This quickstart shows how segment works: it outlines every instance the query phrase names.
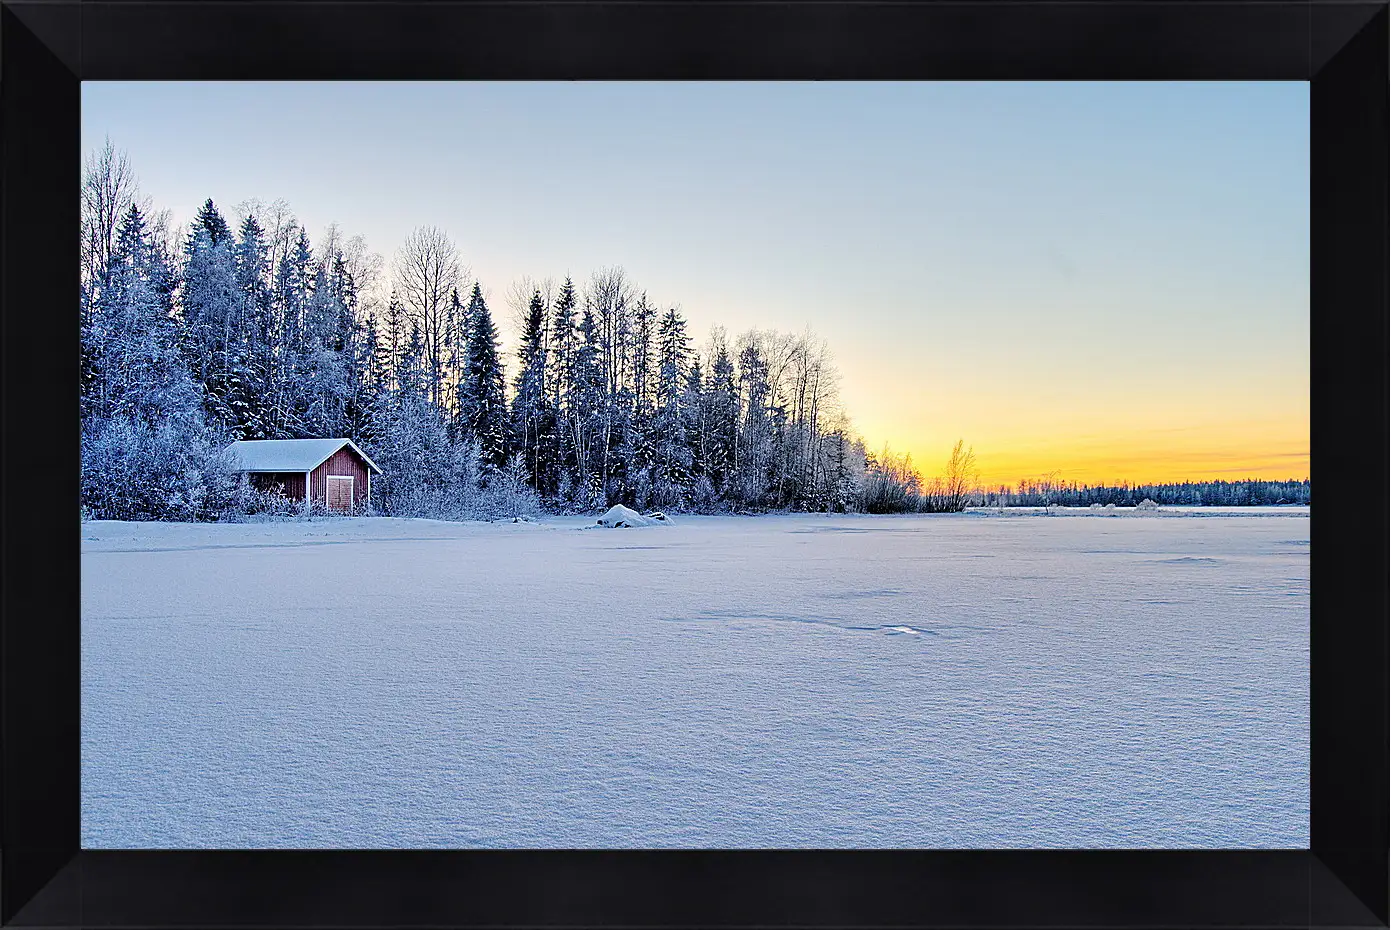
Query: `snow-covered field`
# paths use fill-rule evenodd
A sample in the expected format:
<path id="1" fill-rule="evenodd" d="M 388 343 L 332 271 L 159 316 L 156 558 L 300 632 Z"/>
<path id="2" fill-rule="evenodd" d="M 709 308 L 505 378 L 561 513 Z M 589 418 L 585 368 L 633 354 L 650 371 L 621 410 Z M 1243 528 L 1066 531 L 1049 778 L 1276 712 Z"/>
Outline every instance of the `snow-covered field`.
<path id="1" fill-rule="evenodd" d="M 389 519 L 234 525 L 83 523 L 83 844 L 89 848 L 328 847 L 1306 847 L 1308 842 L 1309 509 L 1251 509 L 878 516 L 675 517 L 674 526 L 583 528 L 595 518 L 549 518 L 538 524 L 461 524 Z"/>

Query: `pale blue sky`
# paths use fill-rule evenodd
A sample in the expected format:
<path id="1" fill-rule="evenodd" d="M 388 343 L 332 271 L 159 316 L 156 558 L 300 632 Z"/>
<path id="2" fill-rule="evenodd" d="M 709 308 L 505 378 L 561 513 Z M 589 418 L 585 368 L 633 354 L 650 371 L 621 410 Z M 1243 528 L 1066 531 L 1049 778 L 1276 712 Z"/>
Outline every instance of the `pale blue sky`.
<path id="1" fill-rule="evenodd" d="M 974 443 L 986 475 L 1006 480 L 1055 468 L 1080 479 L 1174 477 L 1159 461 L 1188 454 L 1193 478 L 1228 469 L 1277 477 L 1308 474 L 1308 85 L 1303 83 L 88 83 L 83 88 L 83 147 L 90 152 L 106 136 L 129 153 L 144 190 L 183 223 L 210 196 L 230 215 L 242 200 L 285 198 L 315 239 L 331 220 L 390 259 L 412 227 L 435 224 L 449 232 L 497 305 L 517 276 L 586 278 L 600 266 L 620 264 L 657 302 L 681 305 L 701 342 L 712 324 L 813 330 L 828 339 L 842 370 L 847 411 L 873 447 L 888 441 L 934 466 L 959 435 Z"/>

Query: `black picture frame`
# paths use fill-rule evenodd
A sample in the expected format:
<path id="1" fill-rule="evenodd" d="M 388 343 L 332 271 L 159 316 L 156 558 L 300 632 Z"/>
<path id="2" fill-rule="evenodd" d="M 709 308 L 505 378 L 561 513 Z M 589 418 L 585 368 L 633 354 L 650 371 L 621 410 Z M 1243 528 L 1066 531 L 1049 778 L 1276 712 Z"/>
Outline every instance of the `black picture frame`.
<path id="1" fill-rule="evenodd" d="M 3 706 L 0 710 L 0 923 L 18 927 L 578 927 L 1178 927 L 1386 927 L 1388 922 L 1388 535 L 1381 459 L 1388 447 L 1387 2 L 850 3 L 693 2 L 132 2 L 5 0 L 0 5 L 0 388 L 3 392 Z M 1312 530 L 1311 847 L 1308 851 L 778 851 L 122 852 L 79 849 L 79 716 L 77 334 L 80 80 L 347 79 L 810 79 L 1307 80 L 1311 82 L 1311 452 L 1323 492 Z"/>

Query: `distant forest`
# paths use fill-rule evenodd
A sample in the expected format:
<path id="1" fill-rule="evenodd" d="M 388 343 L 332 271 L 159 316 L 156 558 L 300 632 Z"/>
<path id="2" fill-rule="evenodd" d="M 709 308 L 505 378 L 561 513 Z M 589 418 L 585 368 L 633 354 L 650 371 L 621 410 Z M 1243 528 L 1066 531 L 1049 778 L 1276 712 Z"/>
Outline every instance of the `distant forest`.
<path id="1" fill-rule="evenodd" d="M 1255 480 L 1193 482 L 1104 486 L 1054 482 L 1045 479 L 1024 481 L 1014 488 L 998 488 L 980 491 L 980 503 L 989 506 L 1047 506 L 1089 506 L 1093 504 L 1123 506 L 1133 506 L 1147 499 L 1160 505 L 1181 506 L 1239 506 L 1295 504 L 1307 506 L 1310 502 L 1310 480 L 1271 481 Z"/>
<path id="2" fill-rule="evenodd" d="M 231 217 L 209 199 L 184 231 L 171 230 L 169 216 L 142 197 L 129 160 L 109 143 L 87 159 L 82 189 L 81 380 L 83 514 L 94 518 L 204 520 L 286 510 L 286 501 L 238 482 L 223 451 L 232 440 L 348 436 L 385 471 L 373 484 L 373 508 L 389 515 L 471 518 L 595 510 L 617 502 L 643 510 L 957 511 L 974 504 L 1201 503 L 1308 503 L 1308 482 L 1249 482 L 1110 488 L 1021 484 L 1016 490 L 979 488 L 973 455 L 958 444 L 941 475 L 929 480 L 893 452 L 868 453 L 838 402 L 838 375 L 826 343 L 812 335 L 753 330 L 731 337 L 718 327 L 697 347 L 680 308 L 655 302 L 619 267 L 600 269 L 582 281 L 518 281 L 504 299 L 520 337 L 513 358 L 503 358 L 495 314 L 450 237 L 435 227 L 416 228 L 390 262 L 332 226 L 314 243 L 283 201 L 241 203 Z"/>

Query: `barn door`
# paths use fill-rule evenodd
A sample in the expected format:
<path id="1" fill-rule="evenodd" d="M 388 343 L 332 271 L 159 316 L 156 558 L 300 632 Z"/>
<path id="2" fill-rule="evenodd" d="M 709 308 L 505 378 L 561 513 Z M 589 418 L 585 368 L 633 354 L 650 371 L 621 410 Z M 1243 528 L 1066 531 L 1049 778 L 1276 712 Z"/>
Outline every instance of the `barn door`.
<path id="1" fill-rule="evenodd" d="M 350 476 L 335 476 L 329 475 L 327 479 L 327 504 L 329 512 L 340 513 L 349 513 L 353 511 L 354 495 L 354 478 Z"/>

